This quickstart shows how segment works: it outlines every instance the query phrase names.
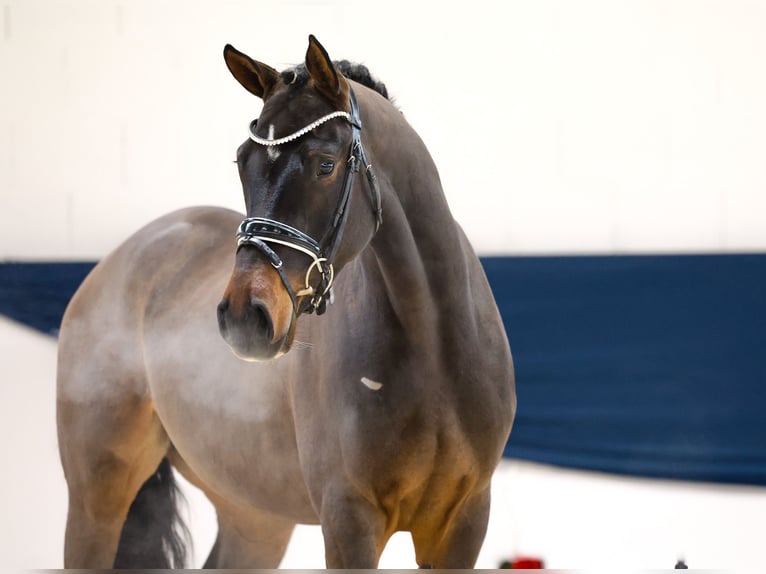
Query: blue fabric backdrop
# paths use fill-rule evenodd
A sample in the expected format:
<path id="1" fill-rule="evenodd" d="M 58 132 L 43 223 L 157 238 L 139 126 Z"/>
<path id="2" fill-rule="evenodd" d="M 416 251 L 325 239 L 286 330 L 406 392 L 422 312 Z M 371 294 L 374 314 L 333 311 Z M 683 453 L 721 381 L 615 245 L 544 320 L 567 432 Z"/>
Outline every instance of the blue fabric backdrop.
<path id="1" fill-rule="evenodd" d="M 519 405 L 516 423 L 505 452 L 507 456 L 563 466 L 643 476 L 766 485 L 766 254 L 746 255 L 543 257 L 483 258 L 483 262 L 506 326 L 515 359 Z M 67 302 L 93 262 L 58 264 L 0 264 L 0 313 L 54 335 Z"/>
<path id="2" fill-rule="evenodd" d="M 766 255 L 711 255 L 707 256 L 650 256 L 484 259 L 484 263 L 502 312 L 516 362 L 519 404 L 516 424 L 505 453 L 509 456 L 560 465 L 654 477 L 664 477 L 766 485 Z"/>

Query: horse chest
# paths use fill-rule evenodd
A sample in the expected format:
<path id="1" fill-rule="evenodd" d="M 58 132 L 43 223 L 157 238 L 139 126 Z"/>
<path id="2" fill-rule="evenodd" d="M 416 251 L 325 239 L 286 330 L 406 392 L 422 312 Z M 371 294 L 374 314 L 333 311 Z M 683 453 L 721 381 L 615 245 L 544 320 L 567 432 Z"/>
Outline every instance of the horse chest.
<path id="1" fill-rule="evenodd" d="M 407 529 L 425 509 L 440 505 L 442 500 L 451 500 L 454 492 L 461 484 L 487 482 L 495 463 L 476 456 L 474 445 L 478 437 L 468 436 L 461 407 L 451 399 L 449 389 L 454 383 L 447 376 L 405 355 L 377 369 L 356 367 L 341 377 L 318 381 L 303 394 L 295 393 L 297 438 L 307 485 L 315 501 L 322 501 L 327 483 L 337 480 L 339 468 L 343 473 L 343 480 L 385 508 L 396 528 Z"/>

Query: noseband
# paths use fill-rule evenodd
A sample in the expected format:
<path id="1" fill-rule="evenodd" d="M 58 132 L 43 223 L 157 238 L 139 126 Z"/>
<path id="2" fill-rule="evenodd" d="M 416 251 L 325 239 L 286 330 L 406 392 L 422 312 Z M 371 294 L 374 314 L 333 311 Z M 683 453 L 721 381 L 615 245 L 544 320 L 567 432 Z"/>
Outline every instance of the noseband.
<path id="1" fill-rule="evenodd" d="M 371 165 L 368 161 L 361 140 L 362 125 L 357 101 L 353 90 L 349 85 L 349 93 L 351 112 L 337 111 L 323 117 L 290 135 L 277 139 L 265 139 L 255 135 L 256 119 L 250 125 L 250 139 L 259 145 L 268 146 L 282 145 L 299 138 L 334 118 L 345 118 L 352 127 L 352 138 L 342 190 L 328 229 L 321 241 L 317 241 L 302 231 L 276 220 L 259 217 L 246 218 L 240 225 L 237 232 L 238 246 L 251 245 L 265 255 L 279 275 L 292 301 L 295 315 L 316 312 L 318 316 L 325 312 L 328 298 L 332 301 L 332 287 L 334 276 L 333 262 L 341 241 L 348 216 L 348 209 L 353 189 L 354 176 L 363 165 L 368 182 L 377 231 L 382 221 L 381 200 L 376 178 Z M 295 293 L 284 271 L 282 261 L 269 244 L 279 244 L 298 251 L 312 258 L 305 275 L 305 287 Z M 311 278 L 314 268 L 319 273 L 319 281 L 312 286 Z M 300 308 L 298 297 L 310 296 L 307 304 Z"/>

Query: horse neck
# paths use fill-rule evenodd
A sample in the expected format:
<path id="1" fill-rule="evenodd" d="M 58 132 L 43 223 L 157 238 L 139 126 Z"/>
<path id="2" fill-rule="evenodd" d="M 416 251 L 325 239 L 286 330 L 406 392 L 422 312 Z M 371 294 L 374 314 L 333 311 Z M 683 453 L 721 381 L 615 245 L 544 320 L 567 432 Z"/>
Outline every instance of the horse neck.
<path id="1" fill-rule="evenodd" d="M 467 311 L 470 265 L 466 259 L 474 256 L 451 213 L 444 194 L 436 166 L 422 141 L 397 110 L 392 108 L 383 112 L 377 121 L 371 120 L 370 130 L 380 129 L 385 141 L 375 147 L 373 162 L 381 180 L 386 183 L 383 198 L 383 224 L 370 246 L 384 279 L 388 297 L 400 321 L 423 322 L 424 316 L 435 317 Z"/>

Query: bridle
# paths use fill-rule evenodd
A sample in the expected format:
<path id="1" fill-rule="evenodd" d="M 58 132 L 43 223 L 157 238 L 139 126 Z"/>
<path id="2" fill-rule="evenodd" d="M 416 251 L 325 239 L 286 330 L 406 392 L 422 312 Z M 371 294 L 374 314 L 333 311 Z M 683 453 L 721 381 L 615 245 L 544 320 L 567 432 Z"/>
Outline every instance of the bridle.
<path id="1" fill-rule="evenodd" d="M 361 139 L 362 125 L 357 101 L 353 90 L 349 85 L 350 112 L 336 111 L 324 116 L 290 135 L 276 139 L 263 139 L 254 133 L 258 119 L 252 121 L 249 129 L 250 139 L 257 144 L 265 146 L 275 146 L 284 144 L 299 138 L 334 118 L 345 118 L 352 127 L 352 138 L 343 187 L 328 230 L 320 241 L 297 229 L 279 221 L 261 217 L 244 218 L 237 231 L 238 249 L 245 245 L 253 246 L 266 256 L 273 267 L 278 273 L 285 288 L 291 299 L 295 316 L 305 312 L 320 315 L 326 311 L 327 300 L 332 301 L 332 288 L 334 277 L 333 262 L 338 250 L 347 221 L 355 174 L 359 171 L 360 165 L 364 167 L 368 182 L 377 232 L 382 222 L 382 212 L 381 199 L 376 177 L 364 151 Z M 280 244 L 313 258 L 305 273 L 305 286 L 296 293 L 293 289 L 284 271 L 282 261 L 269 244 Z M 310 279 L 314 268 L 319 273 L 319 281 L 313 286 Z M 310 297 L 307 304 L 300 307 L 298 301 L 299 297 Z"/>

